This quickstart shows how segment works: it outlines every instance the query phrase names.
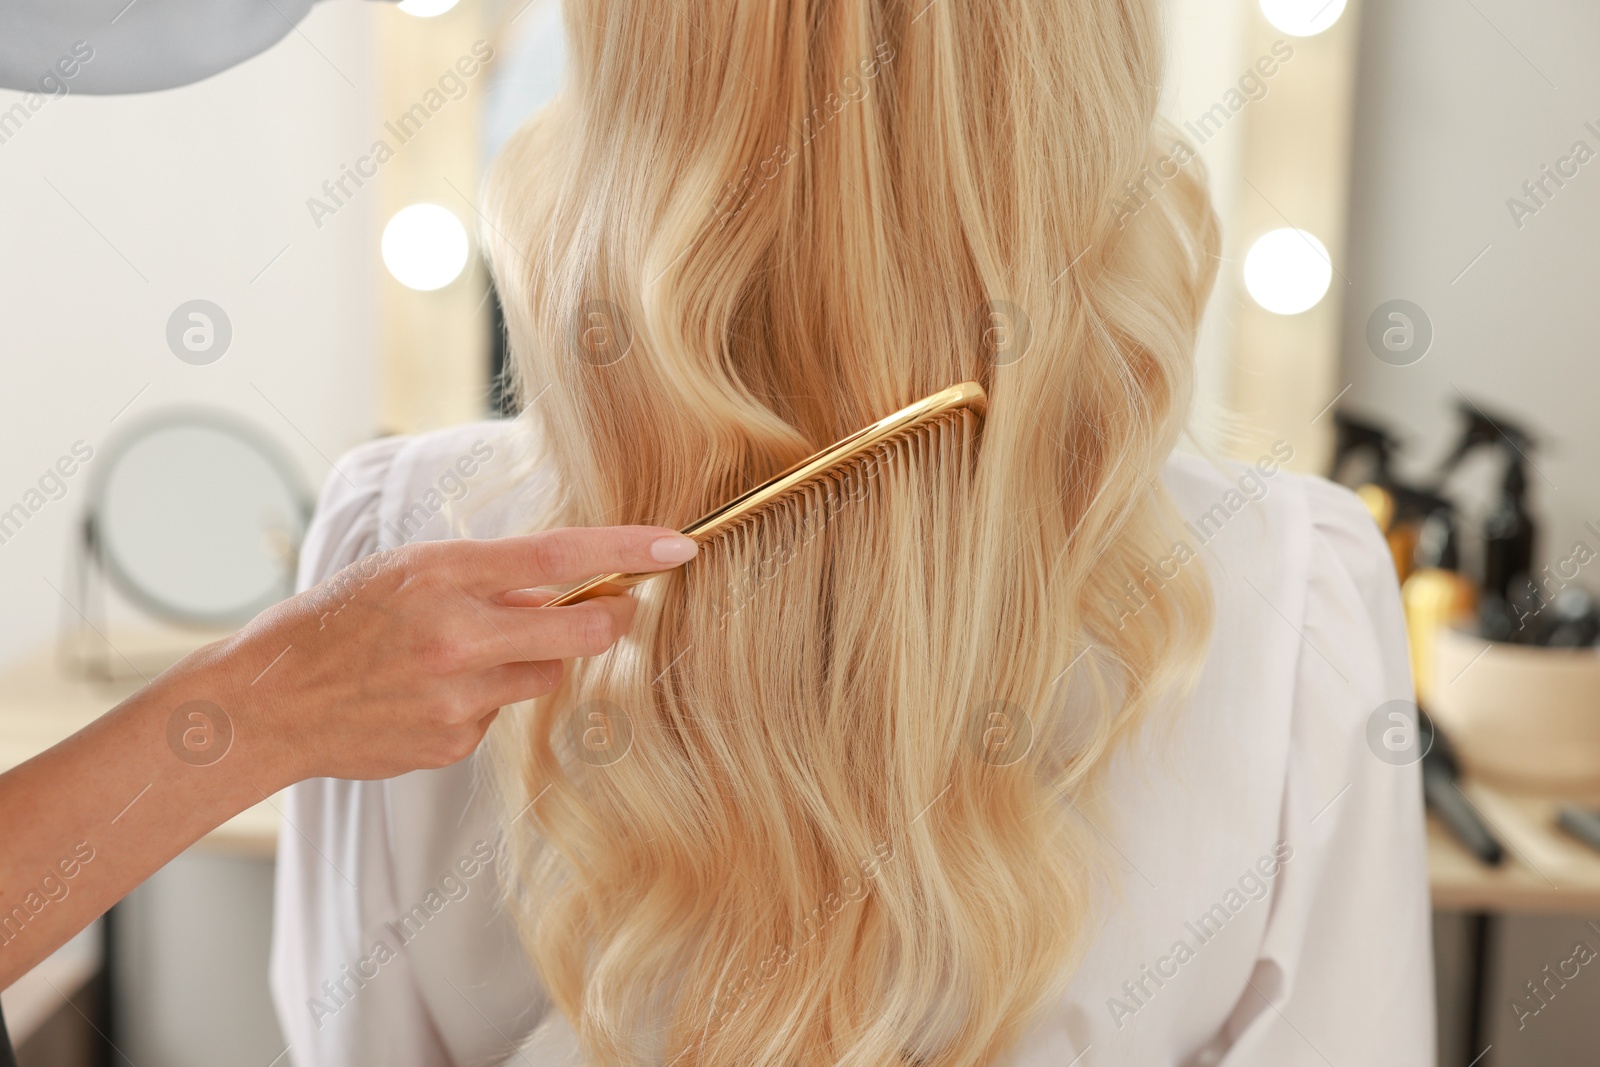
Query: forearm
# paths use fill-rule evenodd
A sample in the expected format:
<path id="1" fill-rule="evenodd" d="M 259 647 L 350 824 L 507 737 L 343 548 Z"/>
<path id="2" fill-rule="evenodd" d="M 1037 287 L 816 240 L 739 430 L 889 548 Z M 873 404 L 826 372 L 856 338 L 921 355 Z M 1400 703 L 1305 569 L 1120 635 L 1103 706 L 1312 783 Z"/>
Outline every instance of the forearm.
<path id="1" fill-rule="evenodd" d="M 0 988 L 4 988 L 208 831 L 287 784 L 270 749 L 253 740 L 252 718 L 241 699 L 242 688 L 214 645 L 190 658 L 72 737 L 0 777 Z"/>
<path id="2" fill-rule="evenodd" d="M 475 749 L 500 707 L 547 694 L 560 682 L 563 659 L 604 652 L 626 630 L 634 605 L 627 596 L 604 597 L 580 605 L 546 608 L 539 584 L 572 582 L 599 573 L 657 571 L 683 563 L 697 551 L 693 540 L 658 526 L 559 531 L 497 541 L 411 547 L 368 560 L 264 612 L 228 640 L 200 649 L 86 729 L 0 778 L 0 989 L 7 985 L 210 829 L 288 785 L 308 777 L 381 778 L 457 762 Z"/>

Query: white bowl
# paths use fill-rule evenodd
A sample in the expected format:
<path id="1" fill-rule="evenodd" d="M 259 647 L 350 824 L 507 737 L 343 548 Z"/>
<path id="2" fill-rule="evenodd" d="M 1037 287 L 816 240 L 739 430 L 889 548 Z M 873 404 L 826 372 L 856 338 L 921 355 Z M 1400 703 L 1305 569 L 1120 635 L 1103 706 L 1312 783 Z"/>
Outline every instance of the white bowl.
<path id="1" fill-rule="evenodd" d="M 1600 654 L 1594 649 L 1553 649 L 1493 642 L 1447 627 L 1437 632 L 1432 703 L 1427 710 L 1455 747 L 1466 773 L 1498 784 L 1553 793 L 1589 793 L 1600 791 Z"/>

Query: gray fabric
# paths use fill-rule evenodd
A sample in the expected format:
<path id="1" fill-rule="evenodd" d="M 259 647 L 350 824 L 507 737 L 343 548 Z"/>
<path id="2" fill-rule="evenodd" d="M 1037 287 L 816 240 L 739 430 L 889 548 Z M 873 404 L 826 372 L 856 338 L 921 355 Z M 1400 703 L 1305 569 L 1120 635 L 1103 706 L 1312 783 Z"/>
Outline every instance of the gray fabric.
<path id="1" fill-rule="evenodd" d="M 289 34 L 310 10 L 314 0 L 131 0 L 0 0 L 0 88 L 37 92 L 48 95 L 134 93 L 165 89 L 202 80 L 264 51 Z"/>

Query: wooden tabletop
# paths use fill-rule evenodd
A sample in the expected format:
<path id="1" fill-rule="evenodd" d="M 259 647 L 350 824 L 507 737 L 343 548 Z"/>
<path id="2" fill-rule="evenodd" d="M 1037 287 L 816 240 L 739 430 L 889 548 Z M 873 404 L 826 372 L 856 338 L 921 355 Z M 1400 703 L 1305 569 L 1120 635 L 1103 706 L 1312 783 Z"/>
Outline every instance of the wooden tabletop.
<path id="1" fill-rule="evenodd" d="M 71 735 L 133 693 L 144 682 L 137 670 L 149 676 L 220 634 L 140 633 L 114 637 L 117 650 L 107 658 L 117 676 L 115 681 L 95 680 L 67 666 L 53 644 L 0 671 L 0 771 L 14 767 Z M 206 836 L 196 847 L 269 857 L 275 852 L 279 820 L 274 797 L 240 814 Z"/>
<path id="2" fill-rule="evenodd" d="M 1600 914 L 1600 852 L 1571 837 L 1555 825 L 1556 812 L 1563 803 L 1596 804 L 1600 798 L 1559 798 L 1493 787 L 1480 782 L 1463 783 L 1463 792 L 1506 847 L 1505 861 L 1493 869 L 1476 860 L 1430 813 L 1428 829 L 1428 860 L 1433 904 L 1436 909 L 1531 914 Z"/>

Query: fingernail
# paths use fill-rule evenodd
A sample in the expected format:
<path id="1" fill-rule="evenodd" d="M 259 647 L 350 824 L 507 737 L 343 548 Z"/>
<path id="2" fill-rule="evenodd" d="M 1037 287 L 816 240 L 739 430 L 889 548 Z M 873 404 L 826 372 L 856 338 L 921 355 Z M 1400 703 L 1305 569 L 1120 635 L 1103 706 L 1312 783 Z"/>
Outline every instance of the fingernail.
<path id="1" fill-rule="evenodd" d="M 677 534 L 657 538 L 650 545 L 650 556 L 658 562 L 676 564 L 684 563 L 695 557 L 698 551 L 698 544 L 689 537 Z"/>

